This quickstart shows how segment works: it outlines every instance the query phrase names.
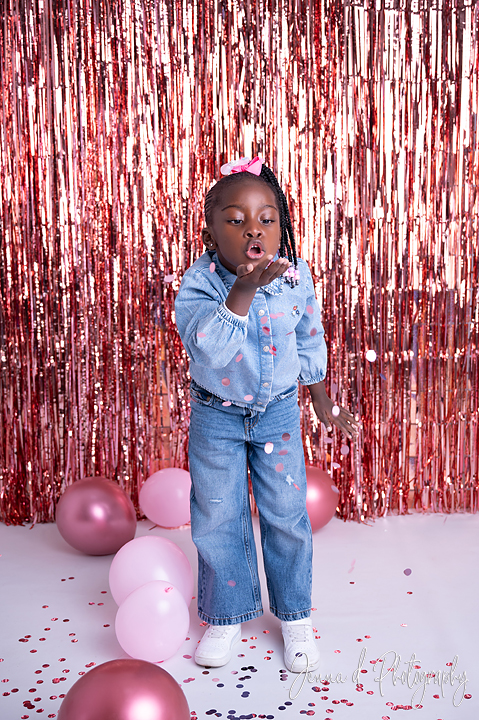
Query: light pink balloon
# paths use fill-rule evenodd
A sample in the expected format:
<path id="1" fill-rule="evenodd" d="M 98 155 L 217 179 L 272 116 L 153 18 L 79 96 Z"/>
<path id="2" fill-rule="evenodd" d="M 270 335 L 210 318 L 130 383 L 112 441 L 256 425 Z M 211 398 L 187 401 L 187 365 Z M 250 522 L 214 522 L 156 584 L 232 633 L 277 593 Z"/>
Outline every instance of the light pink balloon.
<path id="1" fill-rule="evenodd" d="M 161 580 L 171 583 L 180 591 L 187 605 L 191 603 L 194 582 L 192 569 L 187 557 L 176 544 L 165 538 L 154 536 L 145 536 L 136 538 L 123 546 L 115 556 L 110 566 L 109 581 L 112 595 L 118 605 L 122 603 L 130 593 L 149 582 Z"/>
<path id="2" fill-rule="evenodd" d="M 90 555 L 106 555 L 115 553 L 126 543 L 134 538 L 137 524 L 135 508 L 126 493 L 117 483 L 101 476 L 77 481 L 65 489 L 57 504 L 56 511 L 57 528 L 65 541 L 78 550 Z"/>
<path id="3" fill-rule="evenodd" d="M 58 720 L 190 720 L 190 713 L 185 695 L 175 679 L 162 668 L 144 661 L 131 659 L 119 659 L 99 665 L 85 674 L 70 688 L 63 701 L 58 714 Z"/>
<path id="4" fill-rule="evenodd" d="M 330 475 L 324 471 L 312 466 L 306 466 L 307 488 L 306 504 L 308 514 L 313 532 L 325 526 L 334 516 L 339 502 L 339 493 Z"/>
<path id="5" fill-rule="evenodd" d="M 156 472 L 149 477 L 141 488 L 139 495 L 139 502 L 141 509 L 149 520 L 162 527 L 173 528 L 185 524 L 190 521 L 190 498 L 191 480 L 190 475 L 187 471 L 177 468 L 166 468 Z"/>
<path id="6" fill-rule="evenodd" d="M 189 626 L 189 610 L 180 591 L 171 584 L 163 581 L 153 581 L 142 586 L 131 593 L 120 606 L 116 615 L 115 628 L 118 641 L 125 652 L 131 657 L 155 663 L 166 660 L 174 655 L 185 641 Z"/>

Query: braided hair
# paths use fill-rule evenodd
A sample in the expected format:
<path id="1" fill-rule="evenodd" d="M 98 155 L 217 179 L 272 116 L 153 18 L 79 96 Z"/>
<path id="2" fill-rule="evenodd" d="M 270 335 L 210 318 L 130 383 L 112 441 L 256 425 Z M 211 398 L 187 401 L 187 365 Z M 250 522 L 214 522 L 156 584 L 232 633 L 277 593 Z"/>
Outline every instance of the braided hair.
<path id="1" fill-rule="evenodd" d="M 214 208 L 219 204 L 223 190 L 232 184 L 258 178 L 268 184 L 273 190 L 276 196 L 280 219 L 281 236 L 280 241 L 279 256 L 288 258 L 289 262 L 294 265 L 294 272 L 284 278 L 292 287 L 298 284 L 297 257 L 296 246 L 290 214 L 286 198 L 272 170 L 263 164 L 259 176 L 246 172 L 232 173 L 221 178 L 216 184 L 211 187 L 206 196 L 204 211 L 206 224 L 208 227 L 212 224 Z"/>

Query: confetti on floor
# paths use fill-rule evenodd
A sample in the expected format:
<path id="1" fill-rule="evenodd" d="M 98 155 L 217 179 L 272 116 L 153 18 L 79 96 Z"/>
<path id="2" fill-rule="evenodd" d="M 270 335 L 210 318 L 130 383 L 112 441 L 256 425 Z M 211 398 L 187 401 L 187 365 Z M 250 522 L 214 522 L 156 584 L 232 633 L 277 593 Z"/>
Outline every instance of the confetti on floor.
<path id="1" fill-rule="evenodd" d="M 314 717 L 318 720 L 381 720 L 402 717 L 403 712 L 415 710 L 421 720 L 476 720 L 479 712 L 476 645 L 478 589 L 477 568 L 479 515 L 451 515 L 445 525 L 442 516 L 414 515 L 379 519 L 371 526 L 334 520 L 314 535 L 313 627 L 321 653 L 321 668 L 310 675 L 289 673 L 285 667 L 279 620 L 270 613 L 262 562 L 260 568 L 265 615 L 242 625 L 242 642 L 235 646 L 231 662 L 220 668 L 199 667 L 194 661 L 194 651 L 207 625 L 198 618 L 194 599 L 190 606 L 191 622 L 187 637 L 176 655 L 160 665 L 179 682 L 188 701 L 192 718 L 219 717 L 231 720 Z M 117 607 L 108 589 L 108 573 L 112 557 L 87 557 L 65 544 L 54 525 L 37 525 L 32 528 L 0 525 L 1 619 L 0 684 L 2 720 L 29 720 L 37 717 L 56 718 L 62 699 L 76 680 L 95 666 L 113 659 L 126 657 L 115 639 L 114 624 Z M 189 529 L 167 531 L 145 522 L 138 525 L 137 537 L 153 532 L 178 544 L 190 560 L 196 576 L 196 555 Z M 257 549 L 261 555 L 258 517 L 253 518 Z"/>

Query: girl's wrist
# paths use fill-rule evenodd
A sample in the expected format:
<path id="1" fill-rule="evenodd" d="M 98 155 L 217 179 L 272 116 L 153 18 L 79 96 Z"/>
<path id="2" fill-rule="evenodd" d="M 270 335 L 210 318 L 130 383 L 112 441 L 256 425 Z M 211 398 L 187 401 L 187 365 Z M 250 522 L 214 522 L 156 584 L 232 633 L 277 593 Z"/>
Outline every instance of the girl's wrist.
<path id="1" fill-rule="evenodd" d="M 244 316 L 248 315 L 251 304 L 256 292 L 256 287 L 250 288 L 246 287 L 237 280 L 236 280 L 231 289 L 225 301 L 226 307 L 234 313 L 238 315 Z"/>

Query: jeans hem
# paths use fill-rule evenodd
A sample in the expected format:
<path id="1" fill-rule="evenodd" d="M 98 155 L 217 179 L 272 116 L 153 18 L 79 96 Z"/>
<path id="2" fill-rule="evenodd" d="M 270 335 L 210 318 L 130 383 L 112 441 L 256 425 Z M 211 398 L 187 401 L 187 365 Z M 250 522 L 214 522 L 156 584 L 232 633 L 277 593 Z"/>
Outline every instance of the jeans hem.
<path id="1" fill-rule="evenodd" d="M 263 615 L 263 609 L 261 609 L 240 615 L 236 616 L 232 616 L 222 618 L 218 617 L 211 617 L 204 613 L 198 609 L 198 615 L 200 619 L 207 622 L 211 625 L 230 625 L 237 624 L 248 621 L 254 619 Z"/>
<path id="2" fill-rule="evenodd" d="M 273 607 L 269 607 L 272 614 L 282 621 L 288 622 L 305 618 L 310 617 L 311 613 L 311 608 L 305 610 L 294 612 L 281 612 Z"/>

